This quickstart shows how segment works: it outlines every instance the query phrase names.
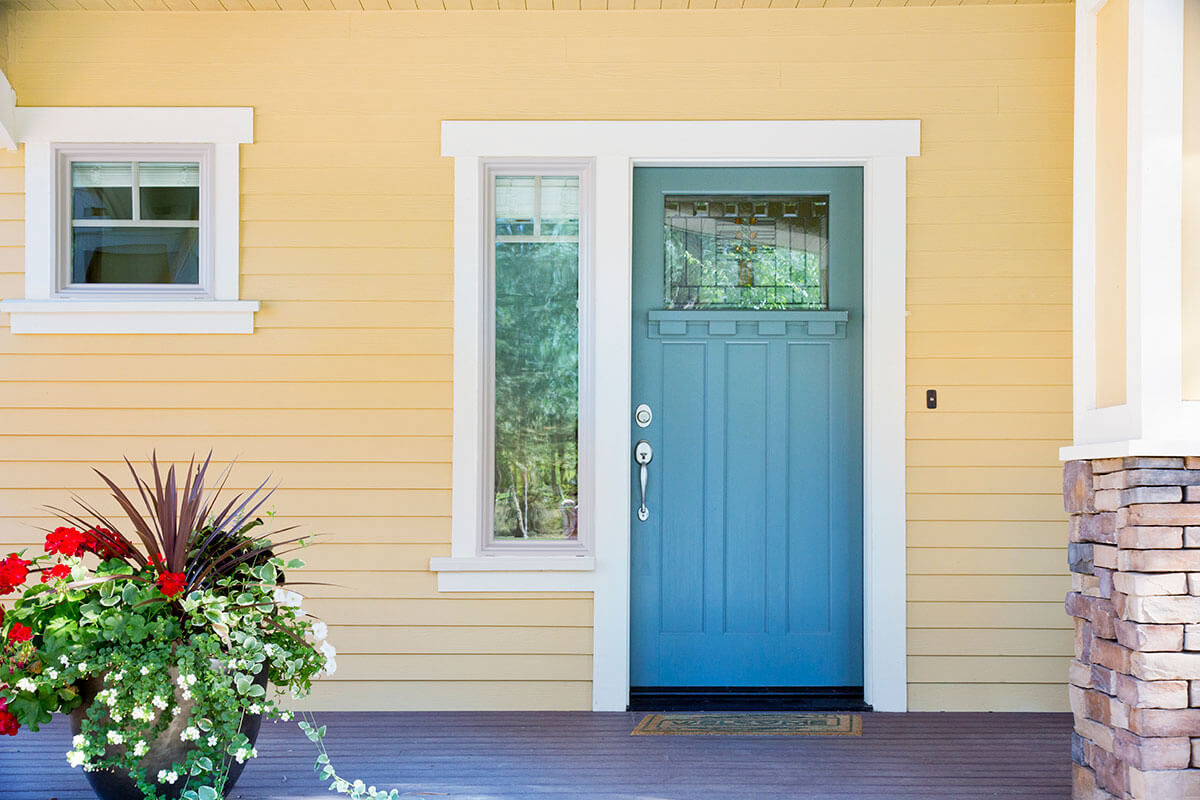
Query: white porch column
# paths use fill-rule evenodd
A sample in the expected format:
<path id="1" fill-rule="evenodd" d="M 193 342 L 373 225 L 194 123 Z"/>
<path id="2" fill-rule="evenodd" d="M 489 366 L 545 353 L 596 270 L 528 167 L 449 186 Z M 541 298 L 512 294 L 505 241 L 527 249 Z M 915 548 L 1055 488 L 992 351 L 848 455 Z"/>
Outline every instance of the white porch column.
<path id="1" fill-rule="evenodd" d="M 1200 396 L 1189 397 L 1189 371 L 1196 370 L 1196 383 L 1200 383 L 1200 365 L 1185 362 L 1185 317 L 1200 314 L 1200 307 L 1185 309 L 1184 198 L 1184 7 L 1197 5 L 1189 0 L 1086 0 L 1077 5 L 1074 264 L 1074 446 L 1063 450 L 1064 460 L 1138 455 L 1161 456 L 1200 454 Z"/>
<path id="2" fill-rule="evenodd" d="M 1074 443 L 1062 450 L 1072 589 L 1065 608 L 1075 621 L 1075 653 L 1068 672 L 1075 729 L 1072 745 L 1074 800 L 1200 800 L 1200 640 L 1185 638 L 1200 628 L 1200 388 L 1200 192 L 1200 174 L 1187 171 L 1200 154 L 1200 0 L 1082 0 L 1077 4 L 1074 229 Z"/>

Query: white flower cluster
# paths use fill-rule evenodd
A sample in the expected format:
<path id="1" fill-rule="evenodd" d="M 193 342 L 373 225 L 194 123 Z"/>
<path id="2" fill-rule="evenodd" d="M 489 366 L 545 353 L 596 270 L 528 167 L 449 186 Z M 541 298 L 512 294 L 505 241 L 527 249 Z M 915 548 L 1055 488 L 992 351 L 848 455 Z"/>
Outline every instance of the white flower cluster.
<path id="1" fill-rule="evenodd" d="M 88 770 L 90 767 L 86 754 L 84 750 L 88 743 L 87 738 L 81 734 L 73 736 L 72 743 L 72 749 L 65 754 L 69 765 L 73 768 L 83 767 Z"/>
<path id="2" fill-rule="evenodd" d="M 30 678 L 23 678 L 16 682 L 15 687 L 18 690 L 32 693 L 37 691 L 37 686 Z"/>
<path id="3" fill-rule="evenodd" d="M 132 708 L 131 713 L 132 718 L 136 721 L 143 722 L 147 722 L 153 719 L 155 715 L 152 711 L 144 706 L 136 706 Z"/>
<path id="4" fill-rule="evenodd" d="M 292 591 L 286 590 L 281 587 L 276 587 L 274 591 L 274 600 L 279 606 L 295 608 L 299 609 L 303 601 L 303 597 L 298 593 Z"/>
<path id="5" fill-rule="evenodd" d="M 200 737 L 200 732 L 198 728 L 194 726 L 188 726 L 185 730 L 180 733 L 180 740 L 184 742 L 194 741 L 198 741 Z"/>
<path id="6" fill-rule="evenodd" d="M 167 701 L 160 696 L 156 695 L 151 700 L 152 705 L 160 710 L 165 710 L 167 707 Z"/>
<path id="7" fill-rule="evenodd" d="M 170 771 L 164 769 L 159 771 L 157 778 L 160 783 L 174 784 L 178 780 L 179 776 L 178 773 L 172 770 Z"/>
<path id="8" fill-rule="evenodd" d="M 336 650 L 327 640 L 321 643 L 319 650 L 326 658 L 324 670 L 326 674 L 331 675 L 336 674 L 337 666 L 335 658 L 336 654 Z"/>
<path id="9" fill-rule="evenodd" d="M 181 673 L 176 681 L 181 690 L 181 698 L 189 701 L 192 697 L 190 688 L 195 685 L 197 681 L 197 676 L 190 674 L 183 674 Z"/>
<path id="10" fill-rule="evenodd" d="M 234 754 L 234 759 L 240 764 L 244 764 L 246 760 L 257 757 L 258 754 L 256 749 L 252 747 L 248 748 L 244 747 L 239 747 Z"/>
<path id="11" fill-rule="evenodd" d="M 132 752 L 135 757 L 140 757 L 146 754 L 148 750 L 148 746 L 146 742 L 140 740 L 135 743 Z"/>
<path id="12" fill-rule="evenodd" d="M 107 740 L 110 744 L 119 745 L 124 743 L 124 737 L 121 732 L 114 730 L 110 730 L 107 734 Z"/>

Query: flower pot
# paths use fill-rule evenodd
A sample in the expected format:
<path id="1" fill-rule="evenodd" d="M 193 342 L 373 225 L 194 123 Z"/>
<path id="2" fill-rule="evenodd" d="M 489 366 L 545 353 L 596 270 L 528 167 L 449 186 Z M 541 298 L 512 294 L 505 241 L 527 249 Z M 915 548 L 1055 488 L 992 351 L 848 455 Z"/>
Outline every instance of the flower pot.
<path id="1" fill-rule="evenodd" d="M 154 783 L 159 770 L 171 770 L 175 763 L 183 763 L 191 750 L 195 747 L 194 743 L 181 741 L 180 735 L 186 727 L 194 701 L 181 699 L 177 694 L 173 701 L 180 706 L 180 714 L 171 720 L 165 730 L 149 744 L 148 751 L 140 762 L 149 782 Z M 102 769 L 83 773 L 100 800 L 143 800 L 144 796 L 126 772 L 110 769 Z M 95 677 L 78 684 L 82 705 L 70 714 L 72 735 L 79 735 L 83 721 L 97 694 L 104 689 L 103 678 Z M 246 736 L 252 745 L 256 742 L 262 720 L 262 714 L 252 715 L 246 714 L 241 722 L 240 732 Z M 170 800 L 177 800 L 187 786 L 186 776 L 181 776 L 175 784 L 158 784 L 158 792 Z M 227 764 L 226 792 L 232 789 L 246 765 L 228 757 Z M 269 670 L 264 669 L 256 678 L 255 683 L 266 688 Z M 124 745 L 109 747 L 109 752 L 122 752 Z M 176 678 L 176 671 L 171 669 L 172 678 Z"/>

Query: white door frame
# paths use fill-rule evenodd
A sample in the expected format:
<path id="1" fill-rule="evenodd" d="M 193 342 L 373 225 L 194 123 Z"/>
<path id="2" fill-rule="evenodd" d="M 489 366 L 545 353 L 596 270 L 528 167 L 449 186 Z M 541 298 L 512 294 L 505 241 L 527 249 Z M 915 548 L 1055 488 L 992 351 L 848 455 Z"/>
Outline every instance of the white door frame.
<path id="1" fill-rule="evenodd" d="M 882 712 L 907 709 L 905 550 L 905 284 L 906 157 L 919 155 L 920 121 L 443 121 L 442 155 L 455 158 L 455 304 L 453 557 L 432 561 L 442 591 L 593 591 L 593 710 L 624 711 L 629 697 L 631 344 L 632 228 L 632 179 L 634 166 L 861 166 L 864 170 L 864 550 L 864 688 L 866 701 Z M 571 559 L 541 556 L 473 557 L 480 532 L 476 530 L 482 402 L 478 361 L 480 336 L 478 279 L 483 227 L 481 165 L 485 159 L 590 159 L 594 165 L 594 260 L 591 315 L 596 343 L 592 377 L 594 418 L 594 558 Z"/>

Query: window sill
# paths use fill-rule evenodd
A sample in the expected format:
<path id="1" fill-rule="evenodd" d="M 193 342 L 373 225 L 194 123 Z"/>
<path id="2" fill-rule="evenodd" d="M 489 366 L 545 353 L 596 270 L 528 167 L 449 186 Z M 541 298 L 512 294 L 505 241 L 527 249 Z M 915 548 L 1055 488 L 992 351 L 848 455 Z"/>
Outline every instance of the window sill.
<path id="1" fill-rule="evenodd" d="M 514 591 L 519 592 L 542 591 L 592 591 L 594 586 L 595 558 L 590 556 L 485 556 L 465 558 L 437 557 L 430 559 L 430 570 L 438 574 L 438 590 L 444 592 L 467 591 Z"/>
<path id="2" fill-rule="evenodd" d="M 7 300 L 0 302 L 0 311 L 9 312 L 11 332 L 15 334 L 247 334 L 254 332 L 254 313 L 259 310 L 259 301 L 182 300 L 117 300 L 40 299 L 36 300 Z"/>

